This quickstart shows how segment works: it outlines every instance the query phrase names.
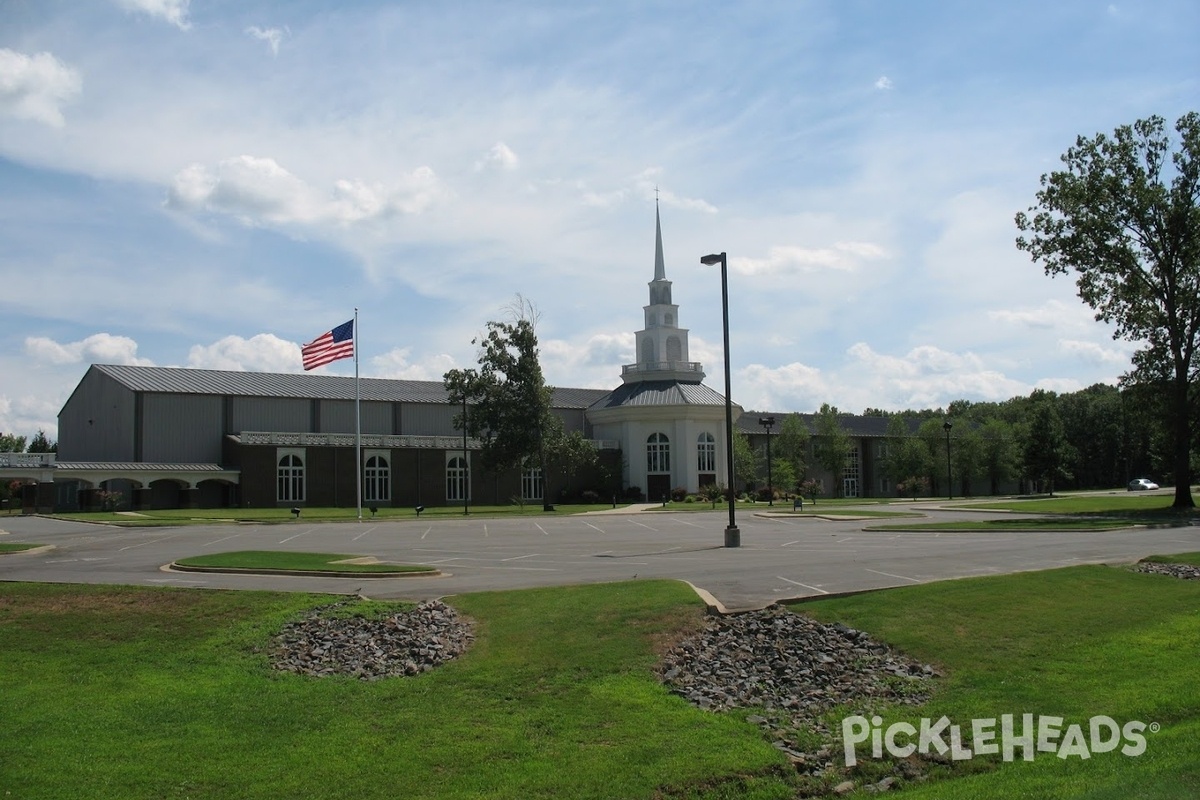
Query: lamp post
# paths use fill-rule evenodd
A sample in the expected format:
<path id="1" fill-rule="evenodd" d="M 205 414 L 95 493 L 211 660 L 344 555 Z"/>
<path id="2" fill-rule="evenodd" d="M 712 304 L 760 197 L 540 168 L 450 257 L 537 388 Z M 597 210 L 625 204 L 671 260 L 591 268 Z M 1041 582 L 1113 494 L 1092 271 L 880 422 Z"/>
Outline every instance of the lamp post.
<path id="1" fill-rule="evenodd" d="M 950 435 L 953 424 L 948 418 L 943 425 L 946 436 L 947 481 L 948 499 L 953 500 L 951 463 L 950 442 Z"/>
<path id="2" fill-rule="evenodd" d="M 727 256 L 725 252 L 703 256 L 700 260 L 702 264 L 710 266 L 719 263 L 721 270 L 724 352 L 726 431 L 726 440 L 729 522 L 724 534 L 724 544 L 726 548 L 740 547 L 740 531 L 736 525 L 735 516 L 733 434 L 730 363 L 728 301 L 727 276 Z"/>
<path id="3" fill-rule="evenodd" d="M 773 488 L 772 467 L 770 441 L 771 429 L 775 423 L 775 419 L 772 415 L 767 417 L 759 417 L 758 423 L 766 429 L 767 438 L 766 441 L 766 452 L 768 476 L 768 500 L 769 506 L 773 506 Z"/>
<path id="4" fill-rule="evenodd" d="M 469 514 L 469 500 L 470 474 L 468 464 L 467 399 L 464 391 L 463 400 L 463 463 L 462 480 L 463 502 L 463 512 L 465 516 Z"/>

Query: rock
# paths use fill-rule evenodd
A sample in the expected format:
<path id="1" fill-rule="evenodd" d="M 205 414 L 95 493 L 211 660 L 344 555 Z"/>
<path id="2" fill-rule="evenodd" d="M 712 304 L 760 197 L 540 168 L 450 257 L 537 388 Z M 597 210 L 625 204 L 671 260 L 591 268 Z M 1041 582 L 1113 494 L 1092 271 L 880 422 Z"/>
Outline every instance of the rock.
<path id="1" fill-rule="evenodd" d="M 855 787 L 853 781 L 846 780 L 838 784 L 833 788 L 833 792 L 838 795 L 844 795 L 853 791 Z"/>
<path id="2" fill-rule="evenodd" d="M 305 619 L 288 624 L 275 639 L 271 652 L 272 666 L 278 670 L 317 677 L 345 675 L 364 680 L 421 674 L 463 653 L 473 642 L 473 628 L 451 607 L 437 600 L 420 604 L 415 609 L 380 620 L 370 620 L 360 617 L 330 615 L 330 611 L 348 605 L 349 601 L 318 609 Z"/>
<path id="3" fill-rule="evenodd" d="M 1167 564 L 1151 562 L 1140 562 L 1134 566 L 1134 570 L 1143 573 L 1164 575 L 1187 580 L 1200 580 L 1200 567 L 1177 563 Z"/>

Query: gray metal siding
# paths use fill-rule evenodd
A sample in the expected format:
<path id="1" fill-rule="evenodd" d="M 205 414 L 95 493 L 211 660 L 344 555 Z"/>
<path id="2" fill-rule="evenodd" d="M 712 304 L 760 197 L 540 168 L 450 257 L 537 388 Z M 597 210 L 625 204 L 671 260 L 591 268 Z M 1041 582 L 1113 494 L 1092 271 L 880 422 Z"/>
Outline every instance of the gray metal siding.
<path id="1" fill-rule="evenodd" d="M 462 432 L 453 425 L 453 416 L 461 411 L 461 406 L 453 406 L 447 403 L 430 404 L 424 403 L 405 403 L 403 410 L 403 422 L 404 428 L 400 433 L 406 435 L 432 435 L 453 436 Z"/>
<path id="2" fill-rule="evenodd" d="M 264 431 L 311 432 L 311 401 L 306 399 L 258 397 L 233 397 L 232 404 L 230 426 L 233 431 Z"/>
<path id="3" fill-rule="evenodd" d="M 180 462 L 217 463 L 221 462 L 222 422 L 223 397 L 213 395 L 156 394 L 143 394 L 142 415 L 142 462 Z"/>
<path id="4" fill-rule="evenodd" d="M 59 444 L 58 459 L 64 461 L 89 461 L 94 460 L 135 461 L 135 394 L 110 377 L 92 368 L 86 374 L 59 414 Z"/>
<path id="5" fill-rule="evenodd" d="M 321 400 L 319 414 L 320 424 L 320 432 L 329 433 L 352 433 L 356 430 L 355 419 L 355 401 L 329 400 Z M 392 434 L 392 408 L 391 403 L 362 401 L 360 405 L 362 434 Z"/>
<path id="6" fill-rule="evenodd" d="M 578 432 L 586 436 L 587 427 L 585 415 L 585 411 L 574 409 L 570 410 L 560 409 L 554 409 L 553 413 L 563 421 L 564 428 L 566 432 Z"/>

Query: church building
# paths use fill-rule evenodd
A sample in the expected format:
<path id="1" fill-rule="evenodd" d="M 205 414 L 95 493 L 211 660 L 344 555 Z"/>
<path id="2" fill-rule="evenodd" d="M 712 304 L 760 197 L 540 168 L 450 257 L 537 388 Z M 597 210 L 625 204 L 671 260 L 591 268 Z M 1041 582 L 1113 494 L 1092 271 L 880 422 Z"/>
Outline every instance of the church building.
<path id="1" fill-rule="evenodd" d="M 577 431 L 597 449 L 599 465 L 580 474 L 544 476 L 536 468 L 489 475 L 479 465 L 480 442 L 463 436 L 442 382 L 92 364 L 59 413 L 58 454 L 0 454 L 0 478 L 25 482 L 22 498 L 26 510 L 66 510 L 102 508 L 356 506 L 360 490 L 364 507 L 635 499 L 663 500 L 678 488 L 694 494 L 706 485 L 728 486 L 724 396 L 705 385 L 702 365 L 690 359 L 688 338 L 666 274 L 660 214 L 656 206 L 654 266 L 642 328 L 635 333 L 637 362 L 623 366 L 620 385 L 612 390 L 556 388 L 551 404 L 567 431 Z M 874 461 L 882 449 L 883 419 L 847 418 L 853 453 L 846 475 L 823 476 L 831 494 L 872 495 Z M 734 406 L 735 427 L 759 446 L 772 431 L 759 429 L 756 416 Z M 888 494 L 885 481 L 873 489 Z"/>

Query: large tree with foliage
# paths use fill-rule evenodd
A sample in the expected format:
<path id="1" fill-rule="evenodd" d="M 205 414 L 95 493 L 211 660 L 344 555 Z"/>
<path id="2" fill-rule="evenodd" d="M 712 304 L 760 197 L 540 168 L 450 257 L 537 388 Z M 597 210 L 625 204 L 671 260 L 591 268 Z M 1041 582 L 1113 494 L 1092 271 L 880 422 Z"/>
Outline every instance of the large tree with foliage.
<path id="1" fill-rule="evenodd" d="M 1036 389 L 1030 396 L 1029 422 L 1024 443 L 1024 462 L 1025 472 L 1028 477 L 1041 483 L 1052 496 L 1056 485 L 1071 476 L 1068 466 L 1074 459 L 1074 453 L 1066 437 L 1065 430 L 1058 407 L 1057 397 L 1054 393 Z"/>
<path id="2" fill-rule="evenodd" d="M 1017 246 L 1043 265 L 1047 275 L 1076 273 L 1080 298 L 1095 310 L 1097 319 L 1115 324 L 1114 336 L 1144 344 L 1135 357 L 1129 381 L 1159 385 L 1169 397 L 1176 508 L 1192 508 L 1190 451 L 1192 418 L 1189 412 L 1189 388 L 1200 379 L 1200 114 L 1189 112 L 1176 121 L 1177 144 L 1157 115 L 1116 129 L 1112 136 L 1081 137 L 1061 158 L 1066 168 L 1042 176 L 1036 205 L 1016 215 Z"/>
<path id="3" fill-rule="evenodd" d="M 923 442 L 910 434 L 909 425 L 904 415 L 893 414 L 888 416 L 887 429 L 886 454 L 882 461 L 883 472 L 894 484 L 899 494 L 902 486 L 912 494 L 915 489 L 929 473 L 931 458 Z"/>
<path id="4" fill-rule="evenodd" d="M 807 427 L 798 413 L 791 413 L 784 418 L 774 444 L 773 457 L 777 458 L 779 463 L 789 464 L 793 478 L 791 484 L 782 479 L 776 479 L 776 484 L 790 490 L 794 490 L 796 485 L 805 475 L 807 468 L 806 461 L 810 435 Z"/>
<path id="5" fill-rule="evenodd" d="M 574 469 L 596 460 L 594 449 L 578 432 L 566 433 L 561 420 L 551 412 L 552 388 L 546 385 L 538 356 L 538 341 L 535 329 L 536 311 L 527 301 L 521 299 L 511 310 L 510 321 L 488 321 L 486 335 L 472 342 L 479 346 L 478 369 L 457 369 L 446 372 L 443 379 L 450 404 L 467 405 L 466 415 L 457 414 L 454 423 L 482 441 L 481 457 L 484 469 L 501 470 L 538 465 L 545 481 L 543 492 L 544 509 L 552 508 L 551 465 Z"/>
<path id="6" fill-rule="evenodd" d="M 815 433 L 813 448 L 813 456 L 817 463 L 832 475 L 834 496 L 838 497 L 842 495 L 843 475 L 847 463 L 849 450 L 851 445 L 850 437 L 842 427 L 839 417 L 838 409 L 825 402 L 818 412 L 814 423 Z"/>

